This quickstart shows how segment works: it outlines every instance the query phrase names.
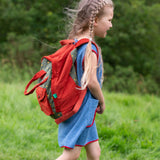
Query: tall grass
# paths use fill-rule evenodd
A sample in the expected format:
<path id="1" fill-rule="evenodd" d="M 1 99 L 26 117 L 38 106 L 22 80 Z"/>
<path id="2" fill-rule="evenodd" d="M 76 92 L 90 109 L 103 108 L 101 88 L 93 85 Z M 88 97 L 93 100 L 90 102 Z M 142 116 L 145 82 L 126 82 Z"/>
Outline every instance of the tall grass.
<path id="1" fill-rule="evenodd" d="M 104 115 L 97 115 L 96 120 L 99 136 L 99 140 L 101 147 L 101 160 L 160 160 L 160 132 L 159 128 L 160 122 L 160 97 L 145 95 L 133 95 L 109 93 L 104 91 L 106 102 L 106 109 Z M 37 101 L 34 95 L 25 97 L 23 94 L 25 83 L 6 83 L 2 82 L 0 85 L 0 153 L 0 160 L 55 160 L 60 155 L 63 150 L 58 146 L 57 133 L 58 127 L 52 119 L 46 116 L 41 112 Z M 85 160 L 86 158 L 85 151 L 83 148 L 79 160 Z"/>

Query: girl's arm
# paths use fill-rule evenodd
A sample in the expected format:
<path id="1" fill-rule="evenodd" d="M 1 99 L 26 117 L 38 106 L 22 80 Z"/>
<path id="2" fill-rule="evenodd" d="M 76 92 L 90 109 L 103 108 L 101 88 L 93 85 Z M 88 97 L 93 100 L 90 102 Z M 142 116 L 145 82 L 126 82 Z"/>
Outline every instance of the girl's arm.
<path id="1" fill-rule="evenodd" d="M 99 83 L 97 79 L 97 57 L 95 53 L 93 51 L 93 54 L 91 54 L 91 58 L 90 61 L 91 59 L 92 68 L 92 72 L 90 77 L 91 77 L 88 83 L 88 87 L 91 93 L 95 98 L 99 100 L 99 107 L 97 109 L 97 113 L 102 114 L 105 108 L 105 106 L 104 97 Z"/>

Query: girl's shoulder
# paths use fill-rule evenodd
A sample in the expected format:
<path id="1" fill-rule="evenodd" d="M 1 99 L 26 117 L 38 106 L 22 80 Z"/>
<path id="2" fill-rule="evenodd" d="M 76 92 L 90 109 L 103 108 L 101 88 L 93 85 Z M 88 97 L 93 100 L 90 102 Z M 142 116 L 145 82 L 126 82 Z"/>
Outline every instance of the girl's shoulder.
<path id="1" fill-rule="evenodd" d="M 77 48 L 78 50 L 78 52 L 85 52 L 86 48 L 88 43 L 84 43 L 86 44 L 83 44 Z M 97 54 L 99 53 L 97 44 L 94 42 L 93 42 L 91 46 L 92 46 L 92 51 Z M 77 41 L 79 40 L 75 39 L 75 43 L 79 42 Z"/>

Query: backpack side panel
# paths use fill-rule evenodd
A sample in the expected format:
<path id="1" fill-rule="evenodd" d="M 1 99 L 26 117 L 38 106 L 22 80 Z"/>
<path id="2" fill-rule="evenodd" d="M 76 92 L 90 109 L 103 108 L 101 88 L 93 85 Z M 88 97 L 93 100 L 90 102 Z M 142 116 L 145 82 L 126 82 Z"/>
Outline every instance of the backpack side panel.
<path id="1" fill-rule="evenodd" d="M 77 48 L 75 49 L 71 52 L 72 61 L 72 65 L 70 73 L 70 75 L 76 84 L 78 85 L 77 75 L 76 66 L 76 62 L 77 52 Z"/>
<path id="2" fill-rule="evenodd" d="M 54 103 L 51 92 L 51 84 L 52 68 L 52 63 L 48 60 L 45 58 L 43 58 L 41 65 L 41 70 L 42 70 L 46 71 L 46 75 L 41 79 L 39 79 L 39 83 L 44 80 L 47 76 L 48 78 L 48 80 L 43 84 L 36 89 L 37 98 L 40 105 L 41 109 L 45 114 L 53 117 L 54 118 L 58 118 L 63 115 L 61 113 L 56 112 Z"/>

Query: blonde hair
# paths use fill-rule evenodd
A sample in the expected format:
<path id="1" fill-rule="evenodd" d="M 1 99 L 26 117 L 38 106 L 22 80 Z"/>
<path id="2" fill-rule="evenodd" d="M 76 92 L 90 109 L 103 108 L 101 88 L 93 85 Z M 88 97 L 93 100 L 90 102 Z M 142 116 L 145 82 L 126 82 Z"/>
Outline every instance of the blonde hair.
<path id="1" fill-rule="evenodd" d="M 104 13 L 103 11 L 105 6 L 112 7 L 113 7 L 113 4 L 112 0 L 81 0 L 75 10 L 69 10 L 71 9 L 67 10 L 75 14 L 74 18 L 74 21 L 72 25 L 71 30 L 69 34 L 69 39 L 73 39 L 77 36 L 81 35 L 82 34 L 87 30 L 89 29 L 89 39 L 90 39 L 87 45 L 85 55 L 85 60 L 84 62 L 85 68 L 81 81 L 81 87 L 82 89 L 86 88 L 91 77 L 92 68 L 91 57 L 92 50 L 91 41 L 94 37 L 94 27 L 95 19 L 96 17 L 100 18 Z M 75 13 L 76 11 L 76 15 Z"/>

